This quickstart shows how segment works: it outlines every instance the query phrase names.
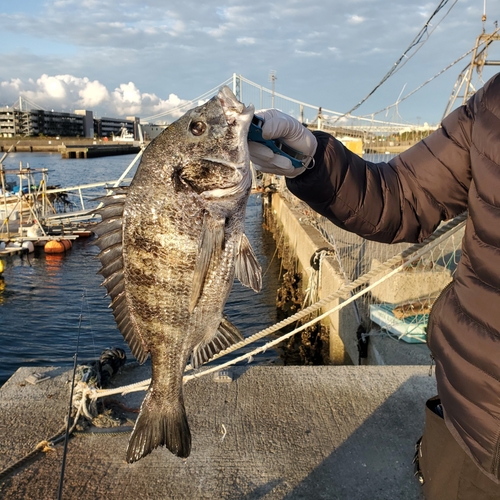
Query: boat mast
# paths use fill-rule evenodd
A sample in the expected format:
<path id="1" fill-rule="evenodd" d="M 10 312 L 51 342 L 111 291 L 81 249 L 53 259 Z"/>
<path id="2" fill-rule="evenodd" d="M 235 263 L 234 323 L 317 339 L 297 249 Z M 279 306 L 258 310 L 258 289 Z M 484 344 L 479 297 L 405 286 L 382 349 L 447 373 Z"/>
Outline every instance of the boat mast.
<path id="1" fill-rule="evenodd" d="M 4 168 L 2 163 L 0 163 L 0 173 L 1 185 L 3 201 L 3 212 L 4 216 L 1 224 L 0 225 L 0 230 L 5 224 L 7 231 L 7 239 L 10 239 L 9 219 L 9 215 L 7 211 L 6 188 L 5 175 Z"/>

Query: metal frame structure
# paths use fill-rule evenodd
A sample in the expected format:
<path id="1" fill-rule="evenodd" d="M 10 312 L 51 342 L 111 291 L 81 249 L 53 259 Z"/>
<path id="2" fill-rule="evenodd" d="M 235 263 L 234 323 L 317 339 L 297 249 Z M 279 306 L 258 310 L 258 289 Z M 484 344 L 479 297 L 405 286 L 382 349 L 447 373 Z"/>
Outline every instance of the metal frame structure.
<path id="1" fill-rule="evenodd" d="M 475 69 L 481 78 L 484 66 L 500 66 L 500 60 L 487 60 L 488 48 L 496 41 L 500 41 L 499 27 L 493 33 L 488 34 L 483 31 L 477 38 L 472 55 L 472 60 L 461 72 L 454 86 L 447 105 L 443 114 L 443 118 L 447 116 L 453 109 L 456 103 L 457 99 L 462 98 L 461 104 L 465 104 L 467 101 L 477 90 L 472 83 L 472 76 Z"/>

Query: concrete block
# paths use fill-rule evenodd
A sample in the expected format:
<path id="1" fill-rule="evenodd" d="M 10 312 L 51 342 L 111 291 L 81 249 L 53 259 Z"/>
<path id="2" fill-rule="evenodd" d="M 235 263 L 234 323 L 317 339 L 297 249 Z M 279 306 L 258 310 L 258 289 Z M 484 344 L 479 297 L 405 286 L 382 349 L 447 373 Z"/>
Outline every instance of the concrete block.
<path id="1" fill-rule="evenodd" d="M 421 260 L 414 266 L 409 267 L 375 287 L 371 292 L 372 296 L 376 301 L 394 304 L 415 300 L 424 297 L 437 296 L 444 287 L 453 279 L 450 270 L 429 261 L 425 261 Z M 372 271 L 382 263 L 373 258 L 371 266 Z M 384 276 L 383 272 L 374 277 L 370 282 L 370 285 Z"/>

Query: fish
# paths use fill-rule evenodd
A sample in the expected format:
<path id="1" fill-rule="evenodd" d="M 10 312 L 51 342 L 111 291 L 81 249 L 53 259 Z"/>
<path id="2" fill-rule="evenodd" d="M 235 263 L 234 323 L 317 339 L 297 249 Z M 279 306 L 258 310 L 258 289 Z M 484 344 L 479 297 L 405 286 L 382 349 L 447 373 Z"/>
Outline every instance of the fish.
<path id="1" fill-rule="evenodd" d="M 188 362 L 197 368 L 228 347 L 244 339 L 241 333 L 224 314 L 223 310 L 235 278 L 258 293 L 263 285 L 261 268 L 244 230 L 245 212 L 252 183 L 247 137 L 254 110 L 253 105 L 245 106 L 226 85 L 207 102 L 190 110 L 170 125 L 146 147 L 130 186 L 116 189 L 101 199 L 100 220 L 94 231 L 98 237 L 94 242 L 100 249 L 101 273 L 117 326 L 138 362 L 143 364 L 150 355 L 152 378 L 129 440 L 126 457 L 128 463 L 136 462 L 160 446 L 166 446 L 176 457 L 187 458 L 191 451 L 191 435 L 183 398 L 183 375 Z"/>

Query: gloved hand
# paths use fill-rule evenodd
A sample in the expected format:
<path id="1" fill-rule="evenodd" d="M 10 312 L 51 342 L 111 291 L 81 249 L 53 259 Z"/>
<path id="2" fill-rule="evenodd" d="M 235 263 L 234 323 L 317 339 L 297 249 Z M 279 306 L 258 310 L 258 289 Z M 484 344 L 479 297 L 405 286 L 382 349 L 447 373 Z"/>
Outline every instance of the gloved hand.
<path id="1" fill-rule="evenodd" d="M 263 172 L 290 177 L 295 177 L 311 167 L 311 163 L 317 147 L 317 141 L 314 135 L 296 119 L 275 109 L 257 111 L 255 114 L 263 119 L 264 123 L 262 129 L 262 137 L 267 140 L 272 139 L 281 139 L 289 146 L 303 153 L 309 157 L 301 168 L 295 168 L 289 159 L 273 152 L 270 148 L 260 143 L 249 141 L 249 150 L 250 158 L 257 169 Z"/>

